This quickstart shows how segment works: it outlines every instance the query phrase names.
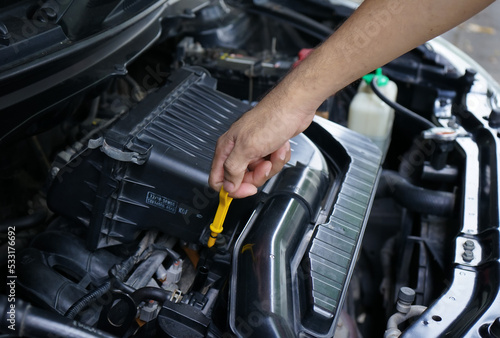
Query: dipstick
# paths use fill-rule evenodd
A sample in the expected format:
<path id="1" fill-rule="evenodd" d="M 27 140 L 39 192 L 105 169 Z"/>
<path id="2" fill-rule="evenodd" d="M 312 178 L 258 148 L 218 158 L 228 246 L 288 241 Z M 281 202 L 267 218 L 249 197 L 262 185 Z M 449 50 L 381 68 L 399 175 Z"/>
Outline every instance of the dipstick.
<path id="1" fill-rule="evenodd" d="M 219 194 L 219 203 L 213 223 L 210 226 L 211 234 L 207 243 L 208 247 L 212 247 L 215 243 L 216 238 L 218 234 L 222 232 L 223 228 L 223 224 L 225 219 L 231 202 L 233 198 L 228 196 L 228 192 L 225 191 L 223 187 L 222 187 Z"/>

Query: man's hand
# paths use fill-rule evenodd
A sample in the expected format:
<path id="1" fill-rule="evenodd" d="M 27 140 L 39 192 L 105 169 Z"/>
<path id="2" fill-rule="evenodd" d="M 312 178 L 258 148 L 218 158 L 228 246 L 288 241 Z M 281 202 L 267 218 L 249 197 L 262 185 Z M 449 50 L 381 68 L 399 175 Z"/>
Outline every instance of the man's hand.
<path id="1" fill-rule="evenodd" d="M 292 122 L 293 113 L 282 113 L 279 108 L 270 103 L 270 100 L 263 100 L 259 105 L 245 114 L 224 134 L 218 140 L 209 181 L 211 187 L 218 191 L 223 184 L 225 190 L 229 192 L 230 196 L 237 198 L 247 197 L 256 193 L 258 187 L 262 186 L 267 180 L 280 171 L 290 159 L 291 153 L 289 139 L 304 130 L 311 121 L 312 117 L 304 119 L 297 118 Z"/>

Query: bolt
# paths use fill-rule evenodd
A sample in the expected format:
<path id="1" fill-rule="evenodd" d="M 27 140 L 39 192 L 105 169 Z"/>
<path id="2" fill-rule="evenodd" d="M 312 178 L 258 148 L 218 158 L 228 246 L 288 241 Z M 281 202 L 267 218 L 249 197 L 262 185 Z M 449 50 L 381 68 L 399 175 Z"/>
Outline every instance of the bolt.
<path id="1" fill-rule="evenodd" d="M 474 259 L 474 255 L 472 250 L 465 250 L 462 256 L 463 260 L 466 262 L 470 262 Z"/>
<path id="2" fill-rule="evenodd" d="M 50 172 L 52 177 L 55 177 L 58 173 L 60 170 L 60 168 L 54 167 L 53 166 Z"/>
<path id="3" fill-rule="evenodd" d="M 476 76 L 477 72 L 476 70 L 472 68 L 467 68 L 469 69 L 466 69 L 464 76 L 468 78 L 472 78 L 472 79 Z"/>
<path id="4" fill-rule="evenodd" d="M 53 21 L 57 19 L 57 12 L 54 8 L 50 7 L 42 7 L 41 10 L 49 20 Z"/>
<path id="5" fill-rule="evenodd" d="M 122 64 L 115 64 L 114 67 L 116 71 L 123 75 L 127 74 L 127 72 L 126 67 Z"/>
<path id="6" fill-rule="evenodd" d="M 466 250 L 472 250 L 476 247 L 475 246 L 474 242 L 470 240 L 466 240 L 463 244 L 463 248 Z"/>
<path id="7" fill-rule="evenodd" d="M 34 18 L 40 22 L 45 23 L 49 22 L 50 21 L 55 21 L 57 18 L 57 11 L 52 7 L 50 3 L 46 3 L 39 9 L 38 9 L 34 15 Z"/>
<path id="8" fill-rule="evenodd" d="M 488 118 L 489 122 L 489 126 L 493 128 L 499 128 L 500 126 L 500 107 L 495 107 L 497 108 L 493 108 Z"/>

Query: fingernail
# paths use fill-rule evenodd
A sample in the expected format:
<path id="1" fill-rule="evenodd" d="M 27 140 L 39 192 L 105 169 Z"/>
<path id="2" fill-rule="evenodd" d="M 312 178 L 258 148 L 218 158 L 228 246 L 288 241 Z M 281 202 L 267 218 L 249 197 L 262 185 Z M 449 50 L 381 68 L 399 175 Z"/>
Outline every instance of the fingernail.
<path id="1" fill-rule="evenodd" d="M 231 193 L 229 192 L 233 192 L 234 188 L 234 184 L 228 181 L 224 181 L 223 186 L 225 191 Z"/>
<path id="2" fill-rule="evenodd" d="M 280 158 L 280 160 L 284 161 L 286 156 L 287 151 L 286 149 L 281 151 L 279 156 Z"/>
<path id="3" fill-rule="evenodd" d="M 284 161 L 288 152 L 289 150 L 290 152 L 290 143 L 288 142 L 286 142 L 285 147 L 281 154 L 280 153 L 280 158 L 283 162 Z"/>
<path id="4" fill-rule="evenodd" d="M 270 168 L 267 172 L 266 170 L 265 176 L 268 177 L 269 177 L 270 173 L 270 169 L 271 170 Z"/>

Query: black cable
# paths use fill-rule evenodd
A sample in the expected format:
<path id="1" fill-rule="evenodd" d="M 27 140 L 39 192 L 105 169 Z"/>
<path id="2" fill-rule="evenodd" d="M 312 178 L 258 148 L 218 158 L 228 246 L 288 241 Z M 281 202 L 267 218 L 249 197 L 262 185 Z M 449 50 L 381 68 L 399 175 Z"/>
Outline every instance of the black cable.
<path id="1" fill-rule="evenodd" d="M 271 4 L 263 3 L 257 6 L 244 7 L 233 1 L 233 4 L 242 8 L 249 13 L 263 15 L 277 21 L 286 23 L 307 34 L 322 41 L 329 37 L 333 33 L 333 29 L 312 19 L 305 15 L 284 6 L 274 3 Z"/>
<path id="2" fill-rule="evenodd" d="M 127 286 L 122 283 L 120 284 L 131 270 L 138 259 L 136 255 L 130 257 L 125 260 L 120 264 L 113 266 L 110 272 L 111 278 L 92 291 L 87 294 L 83 296 L 70 307 L 65 313 L 65 317 L 72 319 L 74 319 L 78 313 L 86 307 L 101 297 L 110 290 L 112 285 L 112 281 L 120 286 L 126 290 Z M 129 291 L 134 290 L 131 288 L 127 290 Z"/>
<path id="3" fill-rule="evenodd" d="M 100 286 L 94 290 L 87 294 L 82 297 L 69 308 L 65 313 L 65 317 L 72 319 L 74 319 L 79 312 L 84 308 L 98 299 L 111 289 L 111 282 L 108 280 Z"/>
<path id="4" fill-rule="evenodd" d="M 405 115 L 416 121 L 424 126 L 424 129 L 427 129 L 435 127 L 435 125 L 426 119 L 416 113 L 401 105 L 393 101 L 388 98 L 377 88 L 376 82 L 376 78 L 375 76 L 371 82 L 370 81 L 370 86 L 374 93 L 385 103 L 392 108 L 397 112 Z"/>

